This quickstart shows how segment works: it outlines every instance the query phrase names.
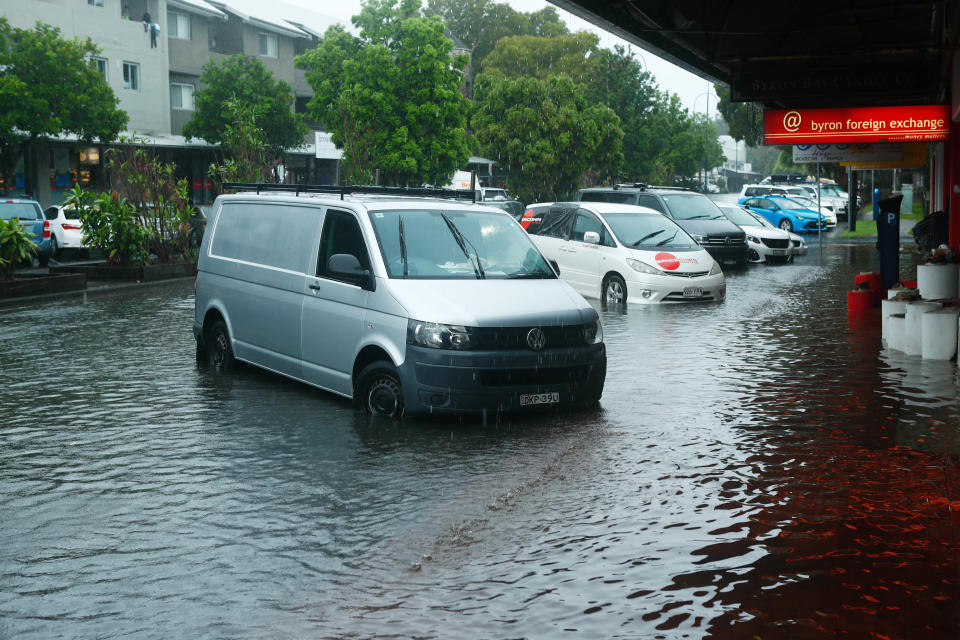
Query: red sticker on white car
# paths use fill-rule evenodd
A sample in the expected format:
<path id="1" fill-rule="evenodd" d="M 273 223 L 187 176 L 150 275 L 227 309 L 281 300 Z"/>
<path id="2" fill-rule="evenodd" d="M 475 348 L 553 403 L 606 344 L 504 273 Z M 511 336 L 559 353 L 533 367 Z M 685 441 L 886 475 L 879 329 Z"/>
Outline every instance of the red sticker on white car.
<path id="1" fill-rule="evenodd" d="M 655 255 L 655 262 L 663 269 L 668 270 L 675 270 L 680 266 L 680 261 L 672 254 L 664 252 L 661 252 Z"/>

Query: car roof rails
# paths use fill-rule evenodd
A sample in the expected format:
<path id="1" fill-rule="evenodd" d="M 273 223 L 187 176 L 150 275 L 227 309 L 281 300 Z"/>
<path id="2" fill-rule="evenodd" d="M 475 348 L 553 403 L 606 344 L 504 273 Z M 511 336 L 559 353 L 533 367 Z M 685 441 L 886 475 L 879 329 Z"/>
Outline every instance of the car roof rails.
<path id="1" fill-rule="evenodd" d="M 227 182 L 223 184 L 223 189 L 230 189 L 248 191 L 255 191 L 258 195 L 262 193 L 294 193 L 295 195 L 315 193 L 339 194 L 342 201 L 346 195 L 358 194 L 399 196 L 406 197 L 427 197 L 469 200 L 476 204 L 476 194 L 474 190 L 374 186 L 370 185 L 323 185 Z"/>
<path id="2" fill-rule="evenodd" d="M 687 191 L 693 191 L 695 190 L 684 187 L 678 186 L 656 186 L 656 185 L 650 188 L 664 190 Z"/>
<path id="3" fill-rule="evenodd" d="M 642 190 L 646 190 L 649 185 L 643 182 L 635 182 L 633 183 L 618 183 L 613 186 L 613 189 L 617 190 L 627 188 L 636 188 Z"/>

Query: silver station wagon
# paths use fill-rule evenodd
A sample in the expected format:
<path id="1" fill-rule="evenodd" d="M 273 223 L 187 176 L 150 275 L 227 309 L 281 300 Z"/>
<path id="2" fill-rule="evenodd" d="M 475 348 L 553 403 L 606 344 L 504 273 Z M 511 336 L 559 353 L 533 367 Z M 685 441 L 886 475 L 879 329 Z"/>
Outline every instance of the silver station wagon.
<path id="1" fill-rule="evenodd" d="M 200 248 L 193 329 L 200 358 L 207 359 L 218 369 L 228 369 L 237 361 L 249 363 L 352 399 L 360 411 L 383 415 L 467 413 L 488 414 L 550 408 L 592 408 L 598 405 L 605 379 L 606 355 L 598 312 L 560 278 L 515 219 L 503 211 L 468 201 L 408 194 L 425 192 L 385 188 L 296 186 L 270 185 L 270 191 L 249 191 L 217 198 Z M 229 185 L 241 189 L 257 189 L 257 185 Z"/>

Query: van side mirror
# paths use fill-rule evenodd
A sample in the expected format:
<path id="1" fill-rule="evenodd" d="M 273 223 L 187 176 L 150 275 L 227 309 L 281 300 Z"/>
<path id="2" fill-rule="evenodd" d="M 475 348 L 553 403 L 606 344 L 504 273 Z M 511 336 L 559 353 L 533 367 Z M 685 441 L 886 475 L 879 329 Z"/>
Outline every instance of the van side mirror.
<path id="1" fill-rule="evenodd" d="M 363 268 L 360 263 L 357 257 L 351 254 L 334 254 L 328 259 L 327 266 L 327 273 L 333 277 L 357 285 L 366 290 L 372 291 L 375 290 L 375 279 L 371 271 Z"/>
<path id="2" fill-rule="evenodd" d="M 583 242 L 590 244 L 599 244 L 600 240 L 600 237 L 598 233 L 593 231 L 588 231 L 584 233 Z"/>

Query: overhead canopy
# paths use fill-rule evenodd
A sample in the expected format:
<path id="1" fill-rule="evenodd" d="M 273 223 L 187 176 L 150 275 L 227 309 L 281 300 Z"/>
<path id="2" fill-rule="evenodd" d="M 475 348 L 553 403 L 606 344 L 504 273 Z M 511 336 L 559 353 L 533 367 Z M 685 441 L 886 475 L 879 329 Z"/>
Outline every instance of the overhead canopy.
<path id="1" fill-rule="evenodd" d="M 960 36 L 960 2 L 931 0 L 811 0 L 801 3 L 772 3 L 768 0 L 549 0 L 556 5 L 591 22 L 706 79 L 729 86 L 734 100 L 756 102 L 770 108 L 801 108 L 930 104 L 949 102 L 953 59 Z"/>

